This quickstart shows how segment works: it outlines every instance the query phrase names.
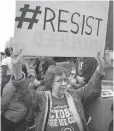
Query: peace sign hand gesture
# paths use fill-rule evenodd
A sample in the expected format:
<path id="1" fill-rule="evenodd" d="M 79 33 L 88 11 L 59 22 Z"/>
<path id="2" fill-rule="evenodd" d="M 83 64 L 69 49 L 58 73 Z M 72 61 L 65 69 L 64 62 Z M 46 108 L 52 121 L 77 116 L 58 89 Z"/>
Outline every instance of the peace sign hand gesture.
<path id="1" fill-rule="evenodd" d="M 11 62 L 13 66 L 15 66 L 19 64 L 22 64 L 23 54 L 22 53 L 22 49 L 21 49 L 18 54 L 19 55 L 12 55 L 11 58 Z"/>
<path id="2" fill-rule="evenodd" d="M 21 49 L 18 54 L 19 55 L 12 55 L 11 57 L 11 61 L 13 68 L 13 74 L 15 78 L 15 80 L 18 80 L 22 78 L 22 60 L 23 58 L 22 49 Z"/>

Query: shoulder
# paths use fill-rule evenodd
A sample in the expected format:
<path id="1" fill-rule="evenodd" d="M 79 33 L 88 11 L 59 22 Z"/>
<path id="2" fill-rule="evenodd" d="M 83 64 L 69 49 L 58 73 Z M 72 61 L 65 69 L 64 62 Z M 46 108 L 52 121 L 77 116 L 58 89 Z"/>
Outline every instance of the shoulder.
<path id="1" fill-rule="evenodd" d="M 2 60 L 2 65 L 6 65 L 11 64 L 11 57 L 7 57 Z"/>
<path id="2" fill-rule="evenodd" d="M 7 65 L 7 59 L 5 57 L 2 61 L 1 65 Z"/>
<path id="3" fill-rule="evenodd" d="M 16 90 L 16 89 L 11 82 L 8 82 L 5 86 L 3 90 L 3 94 L 8 94 L 6 95 L 14 93 Z"/>
<path id="4" fill-rule="evenodd" d="M 39 86 L 36 91 L 38 92 L 39 91 L 46 91 L 46 89 L 45 85 L 41 85 L 43 86 Z"/>
<path id="5" fill-rule="evenodd" d="M 38 97 L 39 103 L 41 103 L 45 101 L 46 99 L 47 94 L 46 91 L 38 91 L 37 89 L 36 93 Z"/>

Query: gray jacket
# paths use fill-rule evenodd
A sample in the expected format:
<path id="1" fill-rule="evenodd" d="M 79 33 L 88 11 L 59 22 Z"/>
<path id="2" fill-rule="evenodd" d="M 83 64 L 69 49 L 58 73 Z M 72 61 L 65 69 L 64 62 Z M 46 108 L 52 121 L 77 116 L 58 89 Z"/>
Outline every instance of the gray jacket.
<path id="1" fill-rule="evenodd" d="M 1 112 L 4 113 L 4 117 L 13 122 L 17 123 L 21 120 L 25 119 L 28 111 L 28 105 L 18 99 L 19 96 L 20 98 L 21 94 L 17 89 L 16 91 L 16 89 L 13 85 L 11 81 L 8 83 L 7 83 L 3 90 L 3 93 L 1 99 Z"/>
<path id="2" fill-rule="evenodd" d="M 15 81 L 12 76 L 12 82 L 17 89 L 20 93 L 21 94 L 19 98 L 18 98 L 19 100 L 34 106 L 39 106 L 40 110 L 40 112 L 37 112 L 36 125 L 36 131 L 44 131 L 48 109 L 48 103 L 49 101 L 48 96 L 45 91 L 41 91 L 37 92 L 33 90 L 28 89 L 28 83 L 24 77 L 23 75 L 23 78 L 19 81 Z M 100 96 L 101 90 L 101 85 L 102 75 L 96 70 L 94 74 L 88 83 L 88 84 L 83 87 L 80 88 L 75 91 L 74 90 L 70 90 L 68 91 L 71 95 L 73 98 L 74 102 L 79 114 L 81 119 L 83 123 L 84 129 L 85 131 L 89 131 L 88 126 L 87 126 L 84 114 L 83 105 L 90 103 L 98 97 Z"/>

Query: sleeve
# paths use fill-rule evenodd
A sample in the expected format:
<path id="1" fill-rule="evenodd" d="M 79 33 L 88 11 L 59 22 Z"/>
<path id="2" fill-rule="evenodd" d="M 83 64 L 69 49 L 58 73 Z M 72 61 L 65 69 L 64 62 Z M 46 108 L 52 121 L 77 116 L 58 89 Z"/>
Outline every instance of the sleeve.
<path id="1" fill-rule="evenodd" d="M 85 82 L 88 82 L 92 76 L 95 71 L 97 67 L 97 62 L 95 58 L 87 58 L 84 62 L 82 69 L 82 76 L 85 80 Z"/>
<path id="2" fill-rule="evenodd" d="M 89 81 L 88 84 L 87 84 L 84 86 L 78 89 L 77 90 L 78 94 L 81 99 L 84 105 L 85 104 L 89 104 L 90 103 L 98 97 L 100 96 L 101 92 L 101 81 L 104 75 L 102 75 L 99 71 L 98 73 L 97 69 Z"/>
<path id="3" fill-rule="evenodd" d="M 13 85 L 9 82 L 8 85 L 7 83 L 3 90 L 3 93 L 1 97 L 1 112 L 2 112 L 6 109 L 7 109 L 8 106 L 13 97 L 14 93 L 14 89 L 15 89 Z"/>
<path id="4" fill-rule="evenodd" d="M 22 96 L 21 95 L 18 99 L 21 101 L 24 101 L 26 103 L 30 106 L 35 107 L 39 106 L 42 102 L 42 100 L 43 92 L 39 91 L 41 92 L 36 92 L 35 90 L 29 89 L 25 91 L 20 91 L 20 92 Z"/>
<path id="5" fill-rule="evenodd" d="M 25 74 L 23 73 L 22 79 L 18 80 L 19 81 L 14 80 L 14 78 L 12 75 L 11 80 L 17 91 L 18 90 L 19 91 L 21 95 L 18 99 L 21 101 L 23 101 L 28 104 L 35 107 L 35 106 L 39 106 L 37 105 L 41 102 L 42 94 L 43 93 L 39 92 L 38 93 L 32 89 L 29 89 L 29 85 L 30 83 L 28 81 L 27 79 L 26 81 Z"/>
<path id="6" fill-rule="evenodd" d="M 93 74 L 93 69 L 92 68 L 93 64 L 91 62 L 87 61 L 83 66 L 82 71 L 82 77 L 84 78 L 85 82 L 89 82 L 88 81 L 91 77 Z"/>

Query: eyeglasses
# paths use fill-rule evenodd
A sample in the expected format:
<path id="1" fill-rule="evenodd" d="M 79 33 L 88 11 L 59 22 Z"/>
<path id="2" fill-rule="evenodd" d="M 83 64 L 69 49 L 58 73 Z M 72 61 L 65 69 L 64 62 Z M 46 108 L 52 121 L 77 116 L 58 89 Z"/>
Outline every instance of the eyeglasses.
<path id="1" fill-rule="evenodd" d="M 65 83 L 65 85 L 69 83 L 69 79 L 60 79 L 53 82 L 57 82 L 59 84 L 64 85 Z"/>

